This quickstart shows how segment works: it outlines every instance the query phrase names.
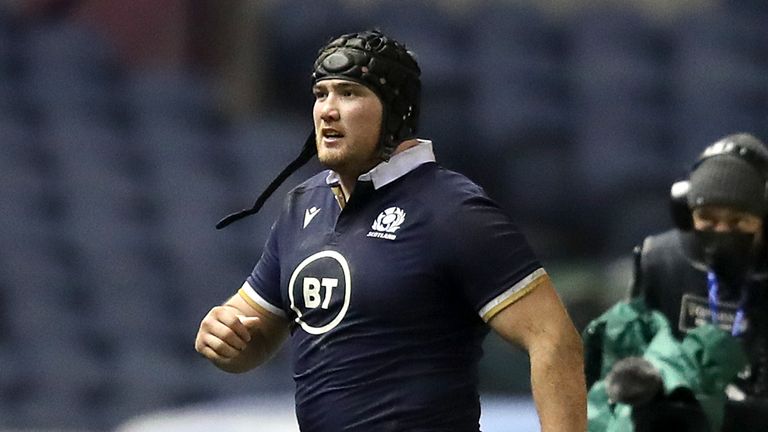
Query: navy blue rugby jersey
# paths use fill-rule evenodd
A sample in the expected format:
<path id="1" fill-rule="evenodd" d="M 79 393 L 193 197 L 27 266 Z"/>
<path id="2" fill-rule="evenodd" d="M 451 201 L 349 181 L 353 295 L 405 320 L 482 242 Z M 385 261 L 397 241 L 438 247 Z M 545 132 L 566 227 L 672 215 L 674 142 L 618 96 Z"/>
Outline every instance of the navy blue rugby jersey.
<path id="1" fill-rule="evenodd" d="M 488 326 L 483 322 L 536 286 L 545 273 L 527 242 L 506 214 L 476 185 L 463 176 L 436 165 L 430 141 L 421 141 L 419 145 L 398 154 L 360 178 L 351 196 L 345 201 L 328 170 L 311 178 L 290 192 L 258 263 L 239 292 L 243 298 L 293 322 L 290 340 L 296 389 L 296 413 L 303 431 L 479 431 L 478 363 Z"/>

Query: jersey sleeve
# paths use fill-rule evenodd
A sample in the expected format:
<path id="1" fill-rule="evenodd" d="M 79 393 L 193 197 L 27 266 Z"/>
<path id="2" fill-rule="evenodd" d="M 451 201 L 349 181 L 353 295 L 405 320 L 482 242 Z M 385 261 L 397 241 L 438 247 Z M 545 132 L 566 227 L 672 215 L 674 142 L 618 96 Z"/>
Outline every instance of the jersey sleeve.
<path id="1" fill-rule="evenodd" d="M 238 293 L 247 303 L 256 308 L 261 308 L 286 319 L 287 315 L 281 306 L 282 304 L 280 290 L 280 267 L 278 251 L 278 221 L 272 227 L 261 256 L 251 273 L 243 284 Z"/>
<path id="2" fill-rule="evenodd" d="M 506 213 L 500 209 L 496 203 L 483 194 L 476 194 L 462 201 L 453 218 L 447 225 L 455 228 L 442 237 L 451 239 L 448 247 L 451 251 L 450 277 L 458 282 L 465 295 L 482 319 L 487 322 L 500 311 L 524 296 L 546 279 L 546 273 L 524 236 Z"/>

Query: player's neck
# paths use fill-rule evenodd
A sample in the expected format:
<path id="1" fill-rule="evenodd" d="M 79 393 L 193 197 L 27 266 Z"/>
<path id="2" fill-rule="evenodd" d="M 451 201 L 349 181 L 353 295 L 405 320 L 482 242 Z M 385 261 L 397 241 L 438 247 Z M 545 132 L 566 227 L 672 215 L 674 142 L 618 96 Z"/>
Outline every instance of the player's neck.
<path id="1" fill-rule="evenodd" d="M 338 173 L 339 175 L 340 185 L 346 199 L 349 199 L 355 188 L 359 176 L 373 169 L 377 165 L 375 165 L 364 171 L 359 173 L 348 174 Z M 411 139 L 402 142 L 398 145 L 392 154 L 392 156 L 418 145 L 418 139 Z"/>
<path id="2" fill-rule="evenodd" d="M 345 201 L 349 199 L 350 196 L 354 189 L 357 179 L 351 180 L 340 177 L 340 184 L 343 194 Z"/>

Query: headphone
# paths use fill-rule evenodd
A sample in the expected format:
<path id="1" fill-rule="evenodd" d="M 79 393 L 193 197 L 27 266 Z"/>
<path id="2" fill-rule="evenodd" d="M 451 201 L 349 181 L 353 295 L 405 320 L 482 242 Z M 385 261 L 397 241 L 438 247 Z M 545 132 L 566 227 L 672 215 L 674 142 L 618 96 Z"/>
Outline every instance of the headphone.
<path id="1" fill-rule="evenodd" d="M 760 173 L 764 179 L 763 200 L 768 201 L 768 158 L 753 149 L 738 143 L 742 137 L 761 142 L 749 134 L 736 134 L 722 139 L 707 147 L 701 154 L 689 171 L 689 175 L 705 161 L 713 157 L 725 155 L 733 155 L 746 162 Z M 688 231 L 693 229 L 692 213 L 688 203 L 688 196 L 690 192 L 690 180 L 688 178 L 674 182 L 670 189 L 670 209 L 673 222 L 680 230 Z"/>

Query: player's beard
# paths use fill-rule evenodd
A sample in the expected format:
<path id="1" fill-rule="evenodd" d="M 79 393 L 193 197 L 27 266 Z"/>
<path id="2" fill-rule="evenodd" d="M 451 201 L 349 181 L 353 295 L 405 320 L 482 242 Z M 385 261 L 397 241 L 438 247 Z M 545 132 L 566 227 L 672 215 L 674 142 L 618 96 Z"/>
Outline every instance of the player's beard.
<path id="1" fill-rule="evenodd" d="M 319 161 L 323 166 L 336 172 L 341 175 L 354 176 L 358 176 L 368 171 L 377 165 L 380 161 L 378 155 L 378 151 L 375 147 L 372 151 L 354 148 L 352 143 L 343 143 L 337 146 L 327 147 L 318 138 L 317 147 L 317 156 Z"/>

